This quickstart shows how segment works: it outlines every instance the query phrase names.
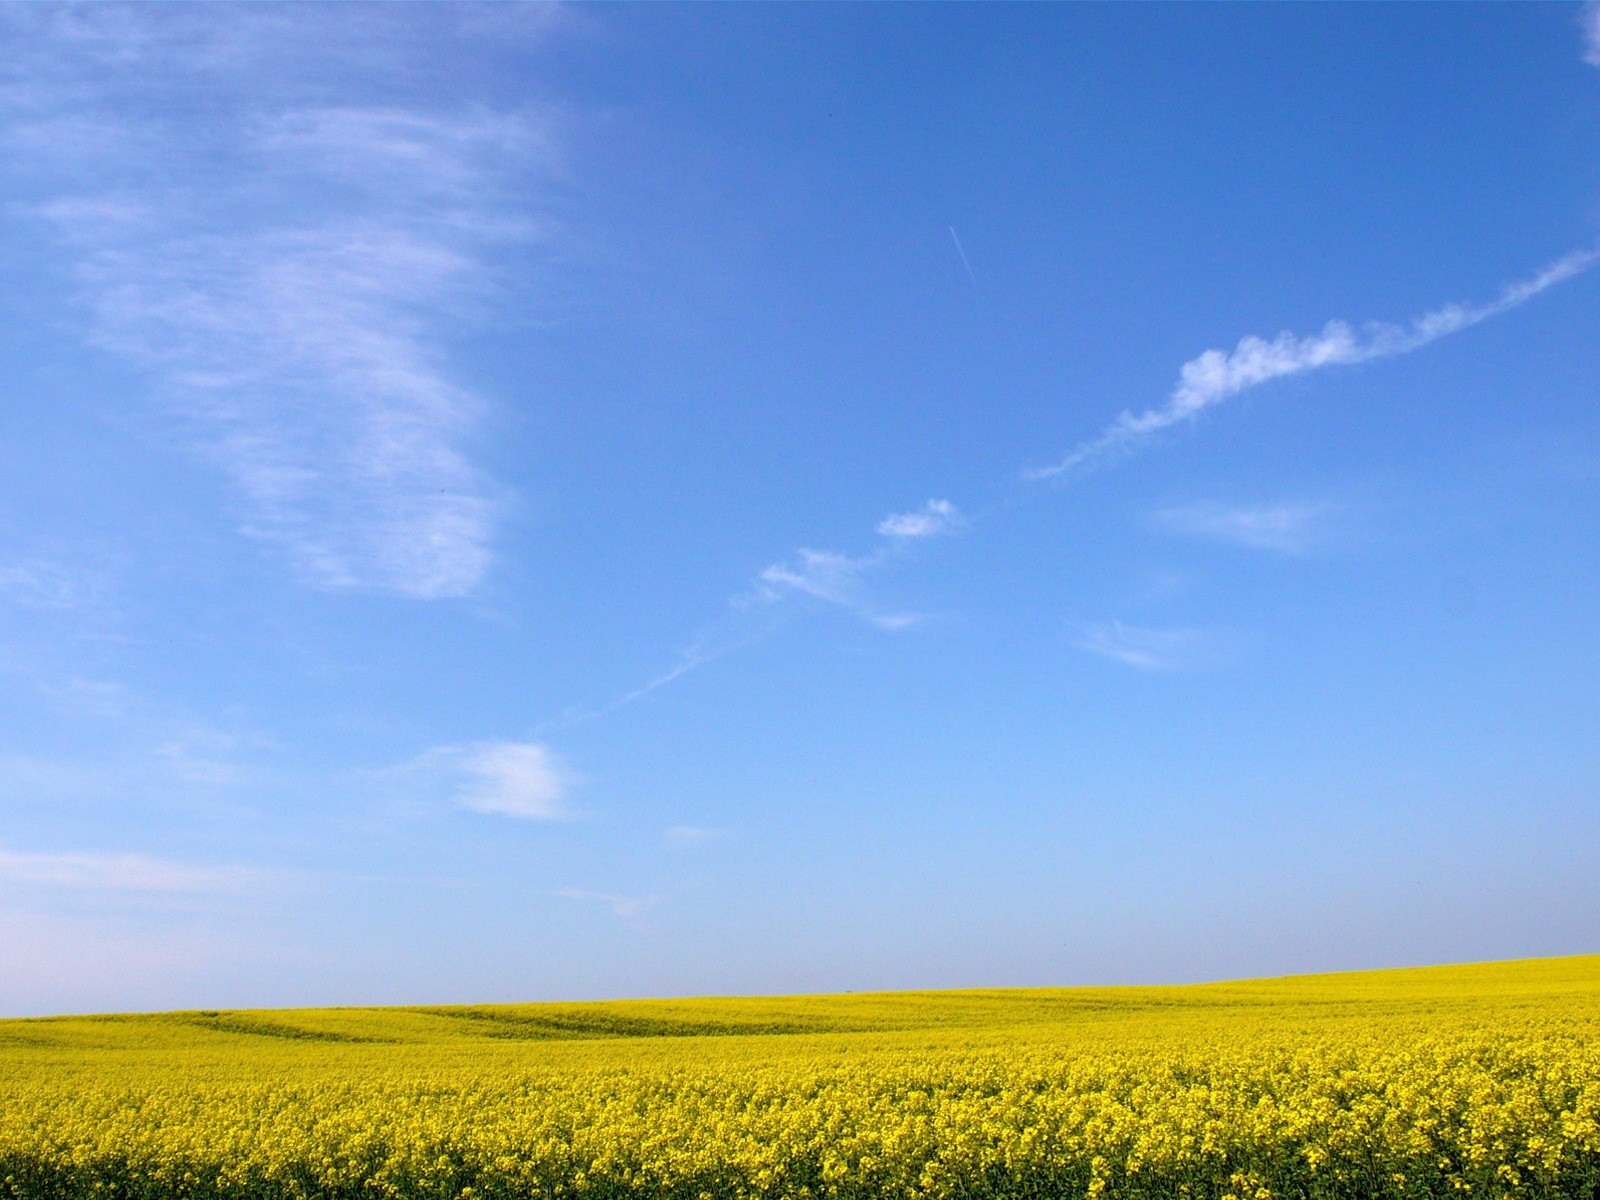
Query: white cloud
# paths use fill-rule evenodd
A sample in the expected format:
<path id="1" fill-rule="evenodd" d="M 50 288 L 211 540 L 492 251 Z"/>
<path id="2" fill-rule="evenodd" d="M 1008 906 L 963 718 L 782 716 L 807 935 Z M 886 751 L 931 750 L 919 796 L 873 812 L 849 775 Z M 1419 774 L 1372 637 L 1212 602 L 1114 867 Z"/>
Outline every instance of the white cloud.
<path id="1" fill-rule="evenodd" d="M 906 629 L 925 620 L 924 614 L 903 612 L 881 612 L 863 597 L 864 578 L 906 552 L 910 545 L 926 539 L 958 532 L 967 525 L 953 502 L 933 498 L 918 510 L 887 516 L 875 528 L 881 542 L 873 552 L 856 556 L 802 547 L 792 560 L 769 565 L 758 575 L 756 597 L 770 603 L 799 595 L 850 610 L 860 619 L 890 632 Z"/>
<path id="2" fill-rule="evenodd" d="M 633 896 L 585 889 L 570 888 L 558 890 L 552 893 L 555 897 L 601 904 L 620 920 L 630 925 L 639 926 L 644 916 L 659 904 L 661 897 L 657 895 Z"/>
<path id="3" fill-rule="evenodd" d="M 700 845 L 722 836 L 723 830 L 694 826 L 683 825 L 672 827 L 666 830 L 663 836 L 665 842 L 670 846 L 682 848 Z"/>
<path id="4" fill-rule="evenodd" d="M 1404 354 L 1507 311 L 1600 263 L 1600 247 L 1571 253 L 1524 280 L 1505 286 L 1494 300 L 1477 305 L 1449 304 L 1402 325 L 1371 322 L 1357 329 L 1342 321 L 1329 322 L 1320 333 L 1304 337 L 1285 331 L 1272 340 L 1247 335 L 1230 351 L 1211 349 L 1180 367 L 1179 378 L 1165 405 L 1137 414 L 1128 411 L 1055 465 L 1024 471 L 1028 479 L 1053 478 L 1108 458 L 1239 393 L 1277 379 L 1339 365 L 1349 365 Z M 935 499 L 913 512 L 892 514 L 878 523 L 879 544 L 873 552 L 857 556 L 802 547 L 792 559 L 767 566 L 758 576 L 754 597 L 770 605 L 800 597 L 839 607 L 884 630 L 903 630 L 926 620 L 922 613 L 881 611 L 866 598 L 866 579 L 919 540 L 961 530 L 967 524 L 951 502 Z M 1174 531 L 1288 553 L 1304 552 L 1323 506 L 1283 505 L 1251 509 L 1204 506 L 1169 510 L 1156 517 Z M 1145 629 L 1114 622 L 1084 627 L 1078 641 L 1080 648 L 1147 670 L 1186 669 L 1215 659 L 1215 641 L 1194 631 Z M 621 698 L 620 706 L 679 678 L 719 655 L 771 632 L 770 625 L 763 634 L 700 640 L 675 668 Z"/>
<path id="5" fill-rule="evenodd" d="M 270 878 L 269 874 L 257 869 L 237 866 L 208 866 L 188 864 L 133 854 L 75 853 L 22 853 L 0 850 L 0 882 L 30 884 L 77 889 L 173 893 L 236 893 L 258 886 Z"/>
<path id="6" fill-rule="evenodd" d="M 627 692 L 605 707 L 577 714 L 578 718 L 585 719 L 613 712 L 661 688 L 669 685 L 707 664 L 755 643 L 767 634 L 766 628 L 740 635 L 729 635 L 719 642 L 705 639 L 698 641 L 680 654 L 678 661 L 670 668 Z"/>
<path id="7" fill-rule="evenodd" d="M 773 564 L 764 569 L 759 576 L 764 598 L 777 599 L 791 591 L 834 604 L 845 604 L 851 601 L 863 572 L 876 564 L 876 556 L 852 557 L 836 553 L 803 548 L 798 551 L 794 562 Z"/>
<path id="8" fill-rule="evenodd" d="M 474 207 L 490 183 L 494 162 L 524 157 L 534 150 L 547 161 L 556 155 L 548 126 L 530 124 L 523 116 L 480 111 L 457 114 L 428 113 L 389 107 L 345 106 L 287 110 L 261 126 L 256 138 L 260 149 L 282 157 L 286 168 L 316 178 L 337 177 L 365 191 L 378 186 L 401 189 L 391 201 L 404 204 L 431 203 L 438 197 L 454 198 Z M 450 215 L 457 219 L 471 215 L 470 211 Z"/>
<path id="9" fill-rule="evenodd" d="M 262 731 L 237 724 L 230 727 L 195 718 L 164 701 L 112 680 L 84 678 L 9 662 L 0 665 L 0 674 L 11 689 L 31 693 L 30 702 L 74 734 L 72 747 L 55 751 L 16 738 L 0 739 L 0 794 L 10 804 L 70 812 L 92 807 L 128 813 L 141 812 L 151 819 L 180 813 L 212 819 L 224 813 L 237 816 L 287 789 L 310 786 L 308 779 L 285 768 L 274 741 Z"/>
<path id="10" fill-rule="evenodd" d="M 1285 331 L 1270 341 L 1253 335 L 1243 338 L 1232 351 L 1210 349 L 1181 367 L 1178 382 L 1165 405 L 1140 413 L 1125 412 L 1099 435 L 1078 447 L 1057 464 L 1024 472 L 1029 479 L 1053 478 L 1126 450 L 1153 433 L 1198 416 L 1202 411 L 1246 390 L 1276 379 L 1338 365 L 1349 365 L 1405 354 L 1511 309 L 1600 263 L 1600 248 L 1571 253 L 1527 279 L 1506 286 L 1495 300 L 1479 305 L 1452 304 L 1420 316 L 1406 326 L 1372 322 L 1357 330 L 1341 320 L 1331 322 L 1318 334 L 1302 337 Z"/>
<path id="11" fill-rule="evenodd" d="M 1072 643 L 1079 649 L 1147 672 L 1173 672 L 1195 670 L 1215 665 L 1220 661 L 1220 648 L 1214 635 L 1200 630 L 1151 628 L 1111 621 L 1085 624 L 1078 628 Z"/>
<path id="12" fill-rule="evenodd" d="M 1233 507 L 1209 503 L 1167 508 L 1154 513 L 1154 520 L 1163 528 L 1179 534 L 1290 554 L 1301 554 L 1309 549 L 1318 531 L 1318 523 L 1332 511 L 1325 503 L 1285 503 L 1251 507 Z"/>
<path id="13" fill-rule="evenodd" d="M 926 538 L 953 532 L 962 527 L 963 521 L 955 506 L 947 500 L 931 499 L 922 509 L 909 513 L 889 515 L 877 527 L 877 533 L 888 538 Z"/>
<path id="14" fill-rule="evenodd" d="M 302 101 L 337 90 L 312 33 L 231 8 L 192 20 L 132 7 L 112 16 L 41 21 L 28 44 L 33 50 L 0 93 L 0 137 L 24 155 L 51 195 L 34 210 L 57 229 L 93 320 L 92 341 L 135 362 L 155 379 L 168 404 L 187 417 L 203 452 L 234 480 L 243 501 L 242 532 L 279 546 L 303 578 L 321 588 L 382 590 L 423 598 L 463 595 L 488 571 L 501 503 L 496 487 L 471 460 L 471 446 L 486 403 L 453 378 L 446 345 L 497 279 L 493 264 L 511 243 L 544 237 L 536 184 L 555 168 L 551 121 L 527 112 L 348 106 Z M 170 90 L 210 85 L 205 122 L 173 119 L 190 106 L 155 103 Z M 298 78 L 299 88 L 281 84 L 273 70 Z"/>
<path id="15" fill-rule="evenodd" d="M 890 545 L 868 555 L 854 556 L 802 548 L 791 562 L 772 564 L 758 575 L 756 598 L 768 604 L 778 603 L 798 595 L 846 610 L 862 621 L 889 632 L 901 631 L 924 621 L 926 615 L 912 612 L 881 612 L 865 597 L 864 577 L 889 562 L 894 543 L 906 540 L 897 536 Z"/>
<path id="16" fill-rule="evenodd" d="M 456 765 L 465 782 L 456 799 L 461 805 L 474 811 L 523 819 L 546 820 L 558 819 L 563 815 L 561 803 L 567 789 L 566 776 L 550 750 L 539 743 L 485 742 L 468 747 L 456 756 Z"/>
<path id="17" fill-rule="evenodd" d="M 564 805 L 575 780 L 549 747 L 533 741 L 487 740 L 470 743 L 432 747 L 407 762 L 352 773 L 349 784 L 412 818 L 422 818 L 448 807 L 464 808 L 482 814 L 541 821 L 569 819 L 572 815 Z"/>
<path id="18" fill-rule="evenodd" d="M 1600 68 L 1600 4 L 1592 0 L 1582 8 L 1581 17 L 1585 39 L 1585 48 L 1584 61 Z"/>
<path id="19" fill-rule="evenodd" d="M 888 632 L 896 632 L 906 630 L 925 623 L 932 619 L 928 613 L 913 612 L 879 613 L 863 612 L 858 614 L 871 625 Z"/>
<path id="20" fill-rule="evenodd" d="M 98 603 L 103 593 L 103 582 L 95 576 L 50 560 L 30 559 L 0 564 L 0 599 L 24 608 L 45 609 L 73 609 Z"/>
<path id="21" fill-rule="evenodd" d="M 447 379 L 432 328 L 439 314 L 481 281 L 484 268 L 463 236 L 370 209 L 312 224 L 198 235 L 177 228 L 140 228 L 134 234 L 57 216 L 81 253 L 78 271 L 96 315 L 96 341 L 154 368 L 176 408 L 194 420 L 208 455 L 233 477 L 247 502 L 244 532 L 281 545 L 308 581 L 326 588 L 373 588 L 422 597 L 460 595 L 472 589 L 487 568 L 498 505 L 492 488 L 462 448 L 475 427 L 483 403 Z"/>
<path id="22" fill-rule="evenodd" d="M 853 555 L 801 547 L 790 560 L 770 564 L 759 572 L 752 588 L 729 599 L 726 617 L 707 628 L 669 669 L 626 692 L 610 704 L 580 715 L 585 718 L 612 712 L 678 680 L 705 665 L 772 635 L 782 625 L 785 604 L 800 600 L 832 606 L 886 632 L 901 632 L 929 620 L 927 614 L 904 611 L 885 611 L 873 602 L 866 587 L 870 576 L 911 551 L 911 547 L 928 538 L 963 531 L 968 522 L 949 500 L 931 499 L 919 510 L 889 515 L 877 524 L 878 545 L 867 554 Z"/>

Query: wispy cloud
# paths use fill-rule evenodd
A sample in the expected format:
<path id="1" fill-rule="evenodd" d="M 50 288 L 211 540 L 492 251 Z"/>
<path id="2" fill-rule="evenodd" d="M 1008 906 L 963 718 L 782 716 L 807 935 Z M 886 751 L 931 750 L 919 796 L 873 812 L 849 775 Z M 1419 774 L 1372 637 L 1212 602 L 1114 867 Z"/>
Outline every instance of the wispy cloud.
<path id="1" fill-rule="evenodd" d="M 548 745 L 534 741 L 486 740 L 466 744 L 437 746 L 399 765 L 359 772 L 353 777 L 353 785 L 376 794 L 414 814 L 433 813 L 446 806 L 463 808 L 482 814 L 537 821 L 564 820 L 572 816 L 565 803 L 575 779 Z"/>
<path id="2" fill-rule="evenodd" d="M 864 578 L 884 564 L 887 556 L 880 552 L 859 557 L 801 548 L 791 560 L 770 565 L 759 574 L 754 598 L 761 604 L 776 605 L 798 597 L 845 610 L 859 619 L 884 630 L 893 631 L 908 628 L 922 620 L 921 613 L 880 611 L 865 597 Z M 745 602 L 745 597 L 736 597 L 734 603 Z"/>
<path id="3" fill-rule="evenodd" d="M 28 884 L 74 889 L 167 893 L 237 893 L 258 887 L 274 878 L 270 873 L 250 867 L 196 865 L 132 854 L 78 853 L 21 853 L 0 849 L 0 882 Z"/>
<path id="4" fill-rule="evenodd" d="M 866 622 L 889 631 L 908 628 L 924 619 L 920 613 L 882 612 L 864 597 L 864 579 L 918 542 L 964 530 L 967 523 L 955 505 L 947 500 L 931 499 L 919 510 L 888 515 L 876 527 L 880 544 L 869 553 L 855 556 L 801 547 L 790 560 L 769 565 L 758 576 L 755 597 L 768 605 L 798 596 L 848 610 Z"/>
<path id="5" fill-rule="evenodd" d="M 27 694 L 31 705 L 73 734 L 72 749 L 46 747 L 33 738 L 0 735 L 0 792 L 9 804 L 70 813 L 92 806 L 128 813 L 141 812 L 155 822 L 182 812 L 186 823 L 250 811 L 269 797 L 308 782 L 285 770 L 273 740 L 260 730 L 234 720 L 220 725 L 113 680 L 85 678 L 7 661 L 0 664 L 0 678 L 10 690 Z"/>
<path id="6" fill-rule="evenodd" d="M 657 895 L 632 896 L 608 892 L 574 888 L 555 890 L 552 895 L 561 898 L 604 905 L 618 920 L 636 928 L 642 928 L 644 917 L 660 903 L 661 897 Z"/>
<path id="7" fill-rule="evenodd" d="M 795 593 L 832 604 L 845 605 L 853 602 L 862 574 L 877 564 L 878 556 L 853 557 L 833 552 L 801 548 L 790 562 L 770 564 L 759 575 L 760 595 L 767 600 L 776 600 Z"/>
<path id="8" fill-rule="evenodd" d="M 52 560 L 33 558 L 0 563 L 0 601 L 26 608 L 64 610 L 99 604 L 104 592 L 103 580 L 93 574 Z"/>
<path id="9" fill-rule="evenodd" d="M 1592 0 L 1582 8 L 1581 17 L 1585 40 L 1585 48 L 1584 61 L 1600 68 L 1600 4 Z"/>
<path id="10" fill-rule="evenodd" d="M 1284 502 L 1270 505 L 1240 507 L 1203 503 L 1162 509 L 1153 514 L 1153 520 L 1160 527 L 1177 534 L 1294 555 L 1306 553 L 1314 542 L 1324 520 L 1333 510 L 1331 505 L 1318 502 Z"/>
<path id="11" fill-rule="evenodd" d="M 1243 337 L 1232 350 L 1210 349 L 1183 365 L 1165 404 L 1140 413 L 1126 412 L 1055 464 L 1022 471 L 1026 480 L 1054 479 L 1115 457 L 1160 431 L 1190 419 L 1235 395 L 1270 381 L 1326 368 L 1403 355 L 1503 313 L 1592 268 L 1600 259 L 1600 248 L 1590 248 L 1560 258 L 1528 278 L 1506 285 L 1492 301 L 1476 304 L 1447 304 L 1402 325 L 1371 321 L 1357 328 L 1342 321 L 1330 321 L 1319 334 L 1300 336 L 1287 331 L 1270 340 L 1255 335 Z M 787 601 L 802 600 L 841 608 L 885 630 L 903 629 L 923 621 L 923 614 L 884 612 L 867 602 L 865 581 L 915 540 L 962 530 L 967 523 L 949 501 L 931 500 L 922 509 L 886 516 L 878 525 L 879 546 L 860 556 L 806 547 L 760 571 L 753 591 L 735 596 L 729 606 L 745 615 L 764 606 L 769 618 L 753 628 L 742 622 L 736 632 L 715 623 L 670 668 L 603 708 L 576 714 L 575 720 L 609 713 L 674 682 L 710 662 L 770 635 L 778 624 L 769 614 Z M 1286 553 L 1303 553 L 1325 505 L 1283 504 L 1253 508 L 1204 505 L 1169 509 L 1155 515 L 1157 521 L 1176 532 Z M 1180 670 L 1217 661 L 1217 638 L 1194 630 L 1142 628 L 1115 621 L 1081 626 L 1075 642 L 1081 649 L 1145 670 Z M 1600 65 L 1600 1 L 1582 11 L 1590 61 Z M 951 236 L 965 266 L 965 253 L 952 226 Z"/>
<path id="12" fill-rule="evenodd" d="M 202 451 L 235 481 L 243 501 L 242 531 L 280 546 L 303 577 L 320 588 L 385 590 L 423 598 L 467 594 L 488 570 L 501 501 L 496 487 L 471 460 L 470 446 L 486 403 L 452 377 L 446 343 L 496 278 L 491 264 L 501 247 L 543 236 L 545 225 L 525 200 L 553 158 L 551 123 L 536 114 L 307 103 L 305 97 L 338 93 L 337 74 L 302 80 L 298 92 L 272 83 L 231 99 L 216 59 L 230 57 L 240 75 L 261 81 L 282 59 L 251 58 L 247 45 L 263 28 L 256 12 L 217 8 L 186 24 L 161 11 L 127 7 L 101 19 L 56 19 L 33 30 L 37 43 L 0 93 L 0 139 L 26 152 L 44 196 L 32 210 L 56 229 L 93 320 L 91 339 L 149 371 L 170 406 L 190 419 Z M 216 82 L 203 122 L 178 120 L 156 97 Z M 278 43 L 292 35 L 271 24 Z"/>
<path id="13" fill-rule="evenodd" d="M 788 559 L 763 567 L 747 589 L 729 598 L 726 613 L 703 630 L 672 666 L 601 707 L 568 713 L 563 720 L 580 721 L 611 713 L 681 679 L 708 664 L 771 637 L 793 615 L 797 602 L 840 609 L 868 624 L 888 632 L 904 631 L 928 620 L 926 613 L 885 610 L 869 594 L 868 583 L 872 575 L 925 540 L 961 532 L 969 526 L 966 518 L 952 501 L 932 498 L 917 510 L 886 515 L 876 526 L 877 545 L 867 553 L 855 555 L 801 547 Z"/>
<path id="14" fill-rule="evenodd" d="M 1198 417 L 1202 412 L 1242 392 L 1275 380 L 1335 366 L 1350 365 L 1406 354 L 1510 310 L 1600 263 L 1600 246 L 1570 253 L 1524 279 L 1506 285 L 1492 301 L 1476 304 L 1449 303 L 1402 325 L 1373 321 L 1358 327 L 1332 320 L 1316 335 L 1300 336 L 1286 331 L 1271 340 L 1247 335 L 1230 351 L 1211 348 L 1183 365 L 1165 404 L 1140 413 L 1126 412 L 1055 464 L 1022 471 L 1025 480 L 1055 479 L 1114 458 L 1162 430 Z M 964 529 L 968 523 L 950 502 L 934 499 L 918 510 L 888 515 L 875 527 L 881 542 L 872 552 L 856 555 L 806 547 L 760 571 L 753 591 L 735 596 L 729 606 L 744 615 L 764 607 L 768 619 L 753 628 L 745 620 L 735 632 L 715 623 L 667 670 L 603 708 L 576 715 L 578 720 L 615 711 L 727 654 L 769 636 L 779 626 L 770 614 L 787 601 L 801 600 L 840 608 L 884 630 L 902 630 L 924 621 L 923 613 L 883 611 L 868 601 L 865 581 L 915 541 Z M 1291 554 L 1307 550 L 1315 523 L 1329 510 L 1324 505 L 1282 504 L 1249 509 L 1207 505 L 1167 509 L 1155 519 L 1176 532 Z M 1147 629 L 1115 621 L 1081 626 L 1076 641 L 1079 648 L 1144 670 L 1183 670 L 1218 662 L 1218 639 L 1196 630 Z M 1597 1 L 1583 10 L 1591 60 L 1600 65 L 1600 5 Z"/>
<path id="15" fill-rule="evenodd" d="M 571 719 L 587 719 L 615 711 L 655 691 L 668 685 L 710 663 L 755 643 L 770 634 L 772 625 L 760 625 L 739 635 L 732 634 L 725 630 L 714 630 L 707 633 L 680 654 L 678 661 L 669 668 L 620 696 L 604 708 L 571 714 Z"/>
<path id="16" fill-rule="evenodd" d="M 945 535 L 962 529 L 966 524 L 954 504 L 947 500 L 931 499 L 920 509 L 908 513 L 892 514 L 879 523 L 876 531 L 883 537 L 895 539 L 919 539 Z"/>
<path id="17" fill-rule="evenodd" d="M 503 741 L 477 743 L 454 752 L 447 752 L 463 780 L 455 800 L 464 807 L 482 813 L 537 820 L 552 820 L 563 816 L 561 802 L 567 790 L 567 777 L 551 751 L 542 744 Z"/>
<path id="18" fill-rule="evenodd" d="M 724 834 L 724 830 L 695 826 L 682 825 L 669 828 L 663 834 L 664 841 L 670 846 L 680 848 L 694 847 L 716 839 Z"/>
<path id="19" fill-rule="evenodd" d="M 1178 382 L 1165 405 L 1139 413 L 1125 412 L 1096 437 L 1082 444 L 1056 464 L 1023 472 L 1030 479 L 1049 479 L 1089 466 L 1128 450 L 1154 433 L 1185 421 L 1243 391 L 1277 379 L 1335 366 L 1350 365 L 1406 354 L 1521 305 L 1546 290 L 1576 276 L 1600 262 L 1600 249 L 1587 249 L 1564 256 L 1527 279 L 1507 285 L 1493 301 L 1475 305 L 1451 304 L 1427 313 L 1404 326 L 1372 321 L 1357 329 L 1342 321 L 1331 321 L 1320 333 L 1302 337 L 1286 331 L 1271 340 L 1245 336 L 1232 351 L 1210 349 L 1181 367 Z"/>
<path id="20" fill-rule="evenodd" d="M 1142 671 L 1155 672 L 1175 672 L 1196 670 L 1219 665 L 1222 660 L 1222 649 L 1216 634 L 1196 629 L 1143 627 L 1118 621 L 1083 624 L 1076 629 L 1072 643 L 1078 649 Z"/>

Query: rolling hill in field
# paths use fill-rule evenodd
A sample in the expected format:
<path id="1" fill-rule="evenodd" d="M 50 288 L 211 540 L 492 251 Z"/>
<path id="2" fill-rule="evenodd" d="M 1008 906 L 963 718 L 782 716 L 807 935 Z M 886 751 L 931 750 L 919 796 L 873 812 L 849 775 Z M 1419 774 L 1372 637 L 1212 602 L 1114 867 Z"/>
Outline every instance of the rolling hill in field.
<path id="1" fill-rule="evenodd" d="M 346 1198 L 618 1197 L 956 1200 L 976 1196 L 1115 1196 L 1234 1200 L 1496 1196 L 1593 1200 L 1600 1185 L 1600 955 L 1178 986 L 956 991 L 674 1000 L 184 1012 L 35 1018 L 0 1022 L 0 1197 L 6 1200 Z"/>

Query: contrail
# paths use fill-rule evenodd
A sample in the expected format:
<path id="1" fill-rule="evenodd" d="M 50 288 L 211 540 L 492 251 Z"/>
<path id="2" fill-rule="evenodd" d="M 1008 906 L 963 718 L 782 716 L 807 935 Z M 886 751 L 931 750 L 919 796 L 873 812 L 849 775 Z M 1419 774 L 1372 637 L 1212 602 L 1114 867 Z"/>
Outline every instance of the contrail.
<path id="1" fill-rule="evenodd" d="M 1141 413 L 1126 412 L 1060 462 L 1022 472 L 1023 480 L 1053 479 L 1117 456 L 1151 434 L 1199 415 L 1202 410 L 1271 380 L 1337 365 L 1351 365 L 1405 354 L 1506 312 L 1600 264 L 1600 248 L 1589 248 L 1566 255 L 1526 278 L 1507 285 L 1493 299 L 1473 305 L 1450 304 L 1429 312 L 1404 325 L 1371 322 L 1357 329 L 1335 320 L 1318 334 L 1302 337 L 1287 332 L 1270 341 L 1254 336 L 1243 338 L 1232 351 L 1210 350 L 1180 367 L 1179 381 L 1164 405 Z M 707 632 L 668 669 L 600 708 L 569 713 L 560 725 L 578 724 L 622 709 L 712 662 L 772 636 L 785 622 L 775 614 L 767 622 L 741 626 L 737 618 Z M 888 563 L 892 547 L 857 557 L 803 550 L 800 566 L 777 565 L 764 573 L 760 582 L 836 604 L 852 604 L 844 589 L 856 573 Z M 893 515 L 877 526 L 881 536 L 917 537 L 969 527 L 982 513 L 959 514 L 947 501 L 930 501 L 921 511 Z M 857 614 L 885 628 L 897 627 L 894 618 L 881 619 L 858 607 Z M 955 229 L 949 231 L 975 289 L 977 285 Z M 1022 492 L 989 509 L 990 513 L 1022 501 Z"/>
<path id="2" fill-rule="evenodd" d="M 981 291 L 961 242 L 953 226 L 949 226 L 948 229 L 963 265 L 976 294 L 981 297 Z"/>
<path id="3" fill-rule="evenodd" d="M 1137 413 L 1125 411 L 1099 434 L 1053 465 L 1025 470 L 1022 477 L 1035 480 L 1056 477 L 1125 450 L 1152 433 L 1197 416 L 1202 410 L 1271 380 L 1334 366 L 1352 365 L 1406 354 L 1517 307 L 1538 295 L 1600 264 L 1600 247 L 1570 253 L 1523 280 L 1505 286 L 1494 300 L 1474 305 L 1450 304 L 1420 316 L 1405 326 L 1371 321 L 1357 330 L 1341 320 L 1329 322 L 1320 333 L 1302 338 L 1286 331 L 1270 341 L 1253 335 L 1243 338 L 1231 352 L 1211 349 L 1180 367 L 1179 380 L 1164 406 Z"/>

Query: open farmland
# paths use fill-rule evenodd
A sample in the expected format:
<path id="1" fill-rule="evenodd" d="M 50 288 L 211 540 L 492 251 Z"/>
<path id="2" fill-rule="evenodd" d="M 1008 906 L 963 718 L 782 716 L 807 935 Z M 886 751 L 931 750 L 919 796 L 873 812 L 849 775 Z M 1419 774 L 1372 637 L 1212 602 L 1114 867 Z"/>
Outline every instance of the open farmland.
<path id="1" fill-rule="evenodd" d="M 562 1197 L 860 1197 L 1119 1196 L 1200 1198 L 1498 1196 L 1595 1198 L 1600 1177 L 1600 956 L 1174 987 L 977 991 L 573 1004 L 203 1012 L 0 1021 L 0 1195 L 17 1198 Z"/>

